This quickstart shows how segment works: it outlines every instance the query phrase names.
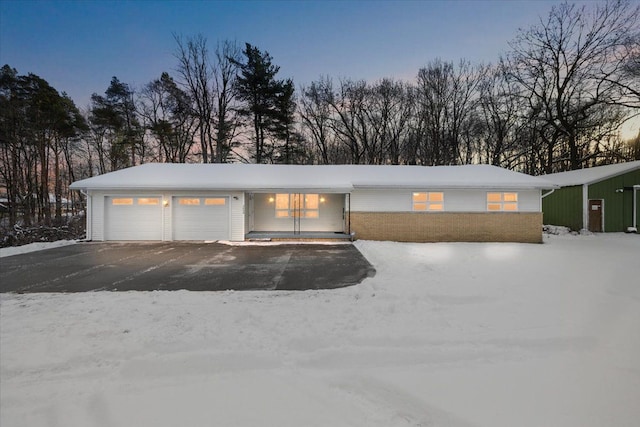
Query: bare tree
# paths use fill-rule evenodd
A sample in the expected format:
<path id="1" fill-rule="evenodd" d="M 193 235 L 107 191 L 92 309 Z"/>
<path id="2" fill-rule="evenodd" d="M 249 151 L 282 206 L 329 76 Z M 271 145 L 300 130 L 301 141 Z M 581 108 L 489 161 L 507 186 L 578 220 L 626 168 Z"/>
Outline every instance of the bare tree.
<path id="1" fill-rule="evenodd" d="M 540 133 L 547 146 L 546 172 L 553 172 L 555 163 L 563 160 L 556 158 L 558 153 L 564 152 L 557 144 L 566 144 L 569 169 L 578 169 L 587 159 L 583 155 L 580 136 L 596 123 L 590 118 L 605 106 L 618 103 L 622 100 L 620 88 L 628 86 L 624 71 L 628 60 L 635 49 L 629 49 L 629 43 L 638 38 L 628 36 L 637 33 L 640 6 L 632 6 L 627 0 L 617 0 L 595 5 L 589 8 L 566 3 L 553 7 L 547 19 L 526 31 L 522 31 L 510 45 L 512 50 L 503 62 L 511 77 L 521 88 L 520 95 L 529 102 L 529 107 L 545 124 Z"/>
<path id="2" fill-rule="evenodd" d="M 330 145 L 332 132 L 331 128 L 332 112 L 331 102 L 333 95 L 333 85 L 331 80 L 325 77 L 311 83 L 310 86 L 301 88 L 302 95 L 299 100 L 299 114 L 304 128 L 308 133 L 314 148 L 319 154 L 320 163 L 325 164 L 331 164 L 330 153 L 331 149 Z"/>
<path id="3" fill-rule="evenodd" d="M 482 128 L 479 137 L 478 155 L 481 162 L 509 168 L 516 166 L 524 148 L 520 145 L 521 140 L 520 135 L 527 130 L 522 128 L 525 122 L 522 118 L 522 112 L 526 108 L 521 99 L 514 95 L 514 89 L 506 77 L 503 69 L 488 66 L 483 74 L 479 89 L 480 93 L 478 115 Z"/>
<path id="4" fill-rule="evenodd" d="M 179 36 L 173 35 L 178 47 L 175 56 L 178 60 L 178 66 L 177 70 L 181 78 L 181 82 L 187 91 L 194 105 L 193 112 L 198 122 L 198 129 L 202 160 L 203 163 L 209 163 L 214 153 L 212 130 L 212 124 L 214 112 L 214 90 L 212 86 L 214 74 L 210 61 L 207 45 L 207 39 L 201 35 L 184 39 Z"/>
<path id="5" fill-rule="evenodd" d="M 415 129 L 421 163 L 427 165 L 442 165 L 462 163 L 466 162 L 471 156 L 462 154 L 463 148 L 462 143 L 465 130 L 477 101 L 477 89 L 479 81 L 479 75 L 476 69 L 467 61 L 462 60 L 456 68 L 451 62 L 436 60 L 418 71 L 417 96 L 418 118 Z"/>
<path id="6" fill-rule="evenodd" d="M 214 125 L 216 132 L 215 137 L 216 147 L 214 161 L 218 163 L 224 163 L 228 161 L 237 144 L 235 140 L 241 123 L 237 115 L 237 110 L 234 105 L 236 97 L 236 81 L 238 70 L 238 66 L 242 53 L 240 47 L 234 42 L 226 40 L 218 43 L 215 54 L 216 61 L 213 71 L 214 78 L 213 85 L 217 105 Z"/>
<path id="7" fill-rule="evenodd" d="M 146 127 L 157 143 L 157 152 L 156 157 L 157 161 L 172 162 L 186 162 L 190 154 L 197 128 L 196 118 L 191 114 L 191 100 L 186 92 L 180 89 L 168 73 L 163 73 L 159 79 L 154 80 L 146 85 L 142 91 L 140 101 L 140 112 L 146 123 Z"/>
<path id="8" fill-rule="evenodd" d="M 368 104 L 369 108 L 367 112 L 370 124 L 376 135 L 376 140 L 381 142 L 376 163 L 387 164 L 400 164 L 404 161 L 401 157 L 408 134 L 410 121 L 414 110 L 414 102 L 413 91 L 407 84 L 389 79 L 383 79 L 371 87 L 369 95 L 371 99 Z"/>
<path id="9" fill-rule="evenodd" d="M 329 103 L 333 110 L 334 118 L 331 122 L 331 128 L 335 132 L 337 139 L 341 144 L 346 154 L 346 158 L 340 159 L 340 163 L 346 163 L 355 164 L 366 163 L 366 155 L 372 152 L 370 137 L 370 132 L 365 113 L 366 109 L 367 85 L 365 81 L 340 80 L 339 92 L 333 94 L 329 101 Z"/>

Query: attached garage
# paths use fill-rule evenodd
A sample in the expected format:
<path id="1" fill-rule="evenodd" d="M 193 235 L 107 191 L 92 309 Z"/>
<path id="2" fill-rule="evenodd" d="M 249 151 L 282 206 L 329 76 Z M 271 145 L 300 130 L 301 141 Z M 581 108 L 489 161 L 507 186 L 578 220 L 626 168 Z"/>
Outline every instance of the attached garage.
<path id="1" fill-rule="evenodd" d="M 111 196 L 105 197 L 105 215 L 104 230 L 105 240 L 162 240 L 162 196 L 155 196 L 145 195 L 143 196 Z"/>
<path id="2" fill-rule="evenodd" d="M 172 205 L 173 207 L 172 217 L 173 221 L 172 226 L 172 236 L 173 240 L 226 240 L 230 239 L 230 221 L 229 202 L 228 197 L 221 197 L 217 196 L 207 197 L 181 196 L 174 196 Z"/>

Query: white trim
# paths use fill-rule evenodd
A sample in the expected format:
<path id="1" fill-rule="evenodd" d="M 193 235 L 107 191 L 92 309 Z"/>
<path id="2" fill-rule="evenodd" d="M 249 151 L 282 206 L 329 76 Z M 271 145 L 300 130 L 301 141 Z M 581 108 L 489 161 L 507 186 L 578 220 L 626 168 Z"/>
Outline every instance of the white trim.
<path id="1" fill-rule="evenodd" d="M 86 193 L 82 193 L 86 195 L 86 204 L 87 202 L 86 209 L 86 240 L 93 241 L 92 226 L 92 213 L 93 215 L 92 205 L 93 197 L 90 191 Z"/>
<path id="2" fill-rule="evenodd" d="M 589 228 L 589 210 L 588 203 L 589 199 L 588 194 L 588 184 L 583 184 L 582 187 L 583 212 L 583 224 L 582 229 L 588 230 Z"/>
<path id="3" fill-rule="evenodd" d="M 637 193 L 639 189 L 640 191 L 640 185 L 634 185 L 633 188 L 634 193 L 633 194 L 633 219 L 632 217 L 633 223 L 633 228 L 637 230 Z"/>

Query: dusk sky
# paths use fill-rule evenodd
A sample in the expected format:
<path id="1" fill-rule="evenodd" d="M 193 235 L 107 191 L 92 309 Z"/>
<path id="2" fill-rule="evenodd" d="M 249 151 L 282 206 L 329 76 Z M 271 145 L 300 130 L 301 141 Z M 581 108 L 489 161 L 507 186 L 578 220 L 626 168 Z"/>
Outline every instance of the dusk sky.
<path id="1" fill-rule="evenodd" d="M 24 1 L 0 0 L 0 64 L 8 64 L 22 74 L 31 72 L 40 76 L 61 92 L 67 92 L 81 109 L 86 107 L 92 93 L 104 93 L 113 75 L 137 88 L 160 76 L 163 71 L 173 72 L 177 62 L 173 55 L 176 45 L 172 35 L 204 35 L 213 47 L 218 40 L 236 40 L 241 43 L 249 42 L 272 55 L 274 63 L 281 67 L 279 78 L 293 78 L 297 87 L 309 83 L 322 75 L 372 80 L 388 77 L 409 80 L 414 78 L 419 68 L 436 58 L 457 61 L 463 57 L 474 62 L 495 62 L 508 47 L 508 41 L 514 38 L 519 28 L 526 28 L 537 23 L 558 1 L 270 1 Z"/>

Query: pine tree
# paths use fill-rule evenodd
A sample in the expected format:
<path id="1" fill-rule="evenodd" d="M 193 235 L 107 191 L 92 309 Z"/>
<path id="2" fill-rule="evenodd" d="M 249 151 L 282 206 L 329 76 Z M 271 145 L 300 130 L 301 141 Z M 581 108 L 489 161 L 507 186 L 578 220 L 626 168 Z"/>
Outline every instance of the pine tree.
<path id="1" fill-rule="evenodd" d="M 254 135 L 254 159 L 256 163 L 262 163 L 273 160 L 276 147 L 269 141 L 269 134 L 281 138 L 286 135 L 282 127 L 283 120 L 292 120 L 286 126 L 288 131 L 293 121 L 291 115 L 287 112 L 292 111 L 293 95 L 293 84 L 292 80 L 283 81 L 275 80 L 280 67 L 272 64 L 272 57 L 266 52 L 262 52 L 257 48 L 246 42 L 244 53 L 246 63 L 235 62 L 241 72 L 236 81 L 237 97 L 244 105 L 237 111 L 243 116 L 251 119 Z"/>

